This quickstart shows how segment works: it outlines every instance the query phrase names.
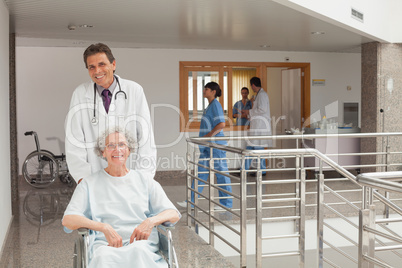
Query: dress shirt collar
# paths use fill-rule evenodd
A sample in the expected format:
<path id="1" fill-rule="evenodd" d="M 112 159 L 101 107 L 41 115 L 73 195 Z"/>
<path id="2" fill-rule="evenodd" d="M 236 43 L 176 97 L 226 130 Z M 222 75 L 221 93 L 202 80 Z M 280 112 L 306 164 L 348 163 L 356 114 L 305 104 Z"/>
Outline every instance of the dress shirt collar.
<path id="1" fill-rule="evenodd" d="M 115 76 L 114 79 L 110 87 L 108 88 L 111 94 L 113 95 L 113 93 L 116 87 L 117 82 Z M 102 96 L 102 93 L 105 88 L 104 88 L 101 86 L 97 84 L 96 83 L 97 90 L 100 96 Z"/>

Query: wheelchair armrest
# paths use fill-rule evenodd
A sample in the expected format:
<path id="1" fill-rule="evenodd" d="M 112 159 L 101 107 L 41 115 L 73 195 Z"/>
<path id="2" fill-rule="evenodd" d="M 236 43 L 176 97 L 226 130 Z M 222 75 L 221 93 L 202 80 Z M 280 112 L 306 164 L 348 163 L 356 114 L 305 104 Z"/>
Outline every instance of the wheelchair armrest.
<path id="1" fill-rule="evenodd" d="M 171 231 L 175 228 L 173 223 L 169 222 L 165 222 L 157 226 L 157 229 L 159 237 L 159 251 L 165 259 L 170 267 L 178 267 L 177 257 L 175 251 L 173 244 L 172 232 Z"/>
<path id="2" fill-rule="evenodd" d="M 175 224 L 174 224 L 170 222 L 165 222 L 157 226 L 157 230 L 159 234 L 165 236 L 170 242 L 172 239 L 171 231 L 175 229 Z"/>
<path id="3" fill-rule="evenodd" d="M 90 234 L 90 230 L 87 228 L 80 228 L 76 231 L 78 231 L 78 237 L 75 243 L 74 254 L 74 267 L 80 267 L 84 268 L 88 267 L 89 255 L 89 251 L 90 237 L 89 239 Z"/>
<path id="4" fill-rule="evenodd" d="M 161 224 L 161 225 L 169 229 L 172 228 L 170 229 L 174 229 L 175 224 L 168 221 Z"/>
<path id="5" fill-rule="evenodd" d="M 89 235 L 89 229 L 87 228 L 79 228 L 78 231 L 79 235 L 84 235 L 82 236 Z"/>

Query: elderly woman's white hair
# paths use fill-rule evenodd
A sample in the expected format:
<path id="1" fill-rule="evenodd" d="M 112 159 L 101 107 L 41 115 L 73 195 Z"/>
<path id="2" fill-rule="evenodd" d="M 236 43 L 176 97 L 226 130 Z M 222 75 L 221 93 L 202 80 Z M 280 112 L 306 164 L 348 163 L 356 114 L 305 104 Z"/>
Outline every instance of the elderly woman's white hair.
<path id="1" fill-rule="evenodd" d="M 128 132 L 118 127 L 111 127 L 101 134 L 97 140 L 97 142 L 95 148 L 94 147 L 95 152 L 98 156 L 103 158 L 103 151 L 105 150 L 106 144 L 106 139 L 110 134 L 115 133 L 120 133 L 124 135 L 127 142 L 127 145 L 130 150 L 131 154 L 134 150 L 136 145 L 136 142 L 132 135 Z"/>

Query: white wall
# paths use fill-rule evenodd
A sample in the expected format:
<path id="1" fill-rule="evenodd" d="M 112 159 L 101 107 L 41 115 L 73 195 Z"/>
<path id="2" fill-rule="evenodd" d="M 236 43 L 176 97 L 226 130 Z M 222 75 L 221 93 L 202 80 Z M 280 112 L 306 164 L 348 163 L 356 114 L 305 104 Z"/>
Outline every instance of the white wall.
<path id="1" fill-rule="evenodd" d="M 3 249 L 4 244 L 7 232 L 11 219 L 11 193 L 10 170 L 10 137 L 9 130 L 10 132 L 9 123 L 9 15 L 7 7 L 5 5 L 4 1 L 0 1 L 0 92 L 2 97 L 0 99 L 0 125 L 1 123 L 0 132 L 0 167 L 1 172 L 0 181 L 0 227 L 0 249 Z"/>
<path id="2" fill-rule="evenodd" d="M 401 6 L 398 0 L 387 0 L 383 1 L 375 0 L 341 0 L 333 1 L 311 0 L 291 0 L 287 1 L 277 0 L 273 0 L 276 2 L 331 23 L 338 26 L 366 36 L 378 38 L 384 42 L 401 42 L 402 35 L 399 33 L 398 26 L 402 20 L 399 14 L 394 13 Z M 364 23 L 361 22 L 351 17 L 351 8 L 353 8 L 364 14 Z"/>
<path id="3" fill-rule="evenodd" d="M 117 68 L 116 73 L 125 78 L 137 81 L 144 87 L 154 124 L 155 137 L 158 147 L 159 166 L 158 170 L 167 169 L 176 170 L 184 168 L 186 147 L 185 138 L 188 134 L 179 133 L 179 116 L 177 112 L 179 108 L 179 61 L 230 61 L 281 62 L 288 56 L 292 62 L 311 62 L 311 78 L 326 79 L 327 83 L 325 87 L 311 87 L 311 113 L 323 108 L 334 101 L 353 100 L 360 102 L 360 87 L 361 79 L 360 54 L 284 52 L 204 50 L 141 49 L 112 49 L 116 58 Z M 23 136 L 24 131 L 33 130 L 38 132 L 40 138 L 41 146 L 57 154 L 63 151 L 56 140 L 48 140 L 55 137 L 64 143 L 64 121 L 68 108 L 71 95 L 75 87 L 82 82 L 89 81 L 89 77 L 83 63 L 82 56 L 84 48 L 40 47 L 17 47 L 16 63 L 17 67 L 17 105 L 18 139 L 20 166 L 27 154 L 35 149 L 32 137 Z M 346 92 L 346 85 L 352 86 L 352 91 Z M 164 105 L 169 107 L 155 108 L 156 105 Z M 189 135 L 198 135 L 194 132 Z"/>

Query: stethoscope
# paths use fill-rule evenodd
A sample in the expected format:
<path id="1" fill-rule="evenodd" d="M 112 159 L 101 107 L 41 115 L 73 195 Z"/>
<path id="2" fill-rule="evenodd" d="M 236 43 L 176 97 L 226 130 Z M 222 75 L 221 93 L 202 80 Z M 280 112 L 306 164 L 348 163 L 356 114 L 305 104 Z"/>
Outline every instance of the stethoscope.
<path id="1" fill-rule="evenodd" d="M 98 124 L 99 121 L 97 117 L 96 119 L 96 92 L 97 90 L 96 83 L 94 83 L 94 96 L 93 117 L 91 121 L 92 124 L 94 125 Z M 123 91 L 122 91 L 120 83 L 118 78 L 116 77 L 118 76 L 114 76 L 114 77 L 116 80 L 119 87 L 119 91 L 115 93 L 115 100 L 117 99 L 117 95 L 120 93 L 122 93 L 124 95 L 124 99 L 127 100 L 127 96 L 125 92 Z"/>

